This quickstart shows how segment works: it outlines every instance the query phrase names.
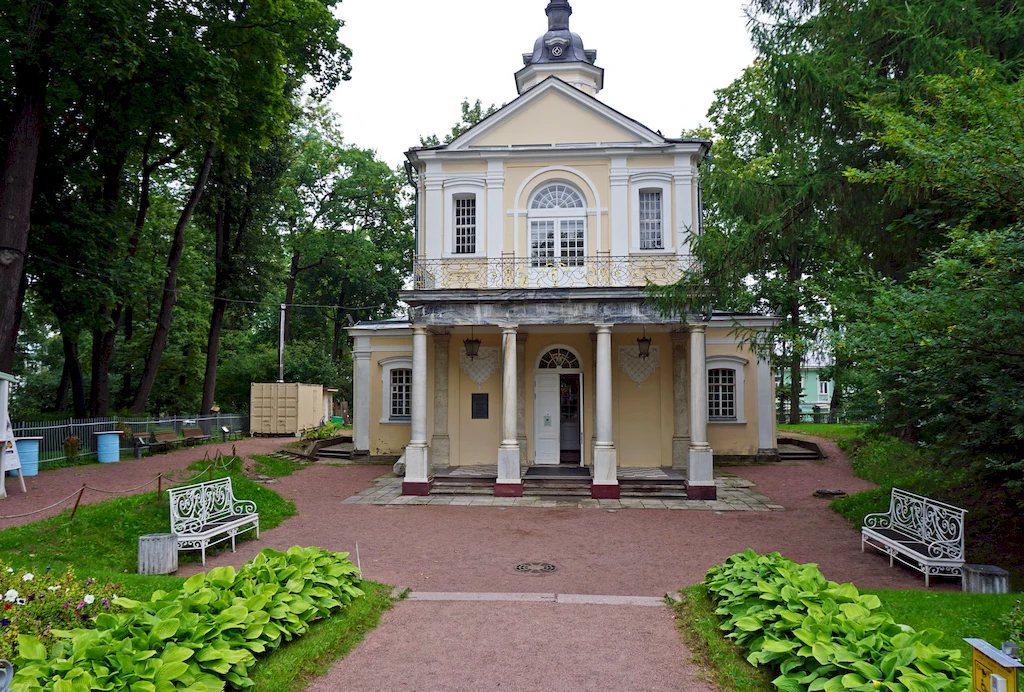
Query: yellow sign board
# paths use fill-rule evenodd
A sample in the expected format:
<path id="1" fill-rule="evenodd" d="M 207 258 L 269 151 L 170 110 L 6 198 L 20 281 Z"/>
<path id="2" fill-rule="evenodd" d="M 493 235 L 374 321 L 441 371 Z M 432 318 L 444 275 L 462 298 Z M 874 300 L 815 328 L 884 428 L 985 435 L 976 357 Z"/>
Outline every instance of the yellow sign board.
<path id="1" fill-rule="evenodd" d="M 980 639 L 965 639 L 972 647 L 972 692 L 1018 692 L 1018 672 L 1024 665 L 1020 660 L 1010 657 L 995 647 Z"/>

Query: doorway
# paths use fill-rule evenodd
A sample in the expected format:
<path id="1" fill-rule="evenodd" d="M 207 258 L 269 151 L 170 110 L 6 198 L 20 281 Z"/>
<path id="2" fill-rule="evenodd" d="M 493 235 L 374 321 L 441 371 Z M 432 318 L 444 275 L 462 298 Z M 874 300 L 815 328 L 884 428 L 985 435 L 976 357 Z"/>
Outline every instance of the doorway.
<path id="1" fill-rule="evenodd" d="M 552 347 L 539 358 L 535 373 L 534 388 L 534 433 L 535 465 L 561 465 L 582 466 L 584 462 L 583 447 L 583 379 L 578 356 L 568 347 Z"/>

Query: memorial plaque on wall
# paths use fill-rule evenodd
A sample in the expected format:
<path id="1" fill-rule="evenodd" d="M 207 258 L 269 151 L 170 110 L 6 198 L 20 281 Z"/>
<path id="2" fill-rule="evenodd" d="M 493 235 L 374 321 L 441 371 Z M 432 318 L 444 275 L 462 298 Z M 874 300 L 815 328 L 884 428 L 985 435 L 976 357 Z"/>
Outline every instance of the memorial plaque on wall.
<path id="1" fill-rule="evenodd" d="M 489 408 L 488 393 L 472 393 L 472 419 L 489 419 Z"/>

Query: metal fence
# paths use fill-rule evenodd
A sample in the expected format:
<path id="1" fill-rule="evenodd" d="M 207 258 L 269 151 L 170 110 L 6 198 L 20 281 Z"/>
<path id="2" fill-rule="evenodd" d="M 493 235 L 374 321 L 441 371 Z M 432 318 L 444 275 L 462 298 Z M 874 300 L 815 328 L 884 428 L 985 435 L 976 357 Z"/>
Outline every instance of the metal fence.
<path id="1" fill-rule="evenodd" d="M 70 438 L 77 438 L 77 458 L 96 455 L 97 433 L 119 430 L 141 433 L 157 430 L 174 430 L 180 437 L 182 428 L 201 428 L 204 434 L 219 440 L 222 428 L 227 427 L 233 433 L 249 433 L 249 416 L 245 414 L 214 414 L 203 416 L 143 417 L 128 417 L 114 416 L 102 418 L 12 422 L 15 437 L 40 437 L 39 462 L 41 466 L 66 459 Z M 121 450 L 130 450 L 135 445 L 132 436 L 126 434 L 120 438 Z"/>
<path id="2" fill-rule="evenodd" d="M 823 412 L 800 412 L 800 423 L 834 424 L 842 422 L 840 416 L 828 411 Z M 777 422 L 780 424 L 787 424 L 790 422 L 789 417 L 789 411 L 782 414 L 777 413 Z"/>

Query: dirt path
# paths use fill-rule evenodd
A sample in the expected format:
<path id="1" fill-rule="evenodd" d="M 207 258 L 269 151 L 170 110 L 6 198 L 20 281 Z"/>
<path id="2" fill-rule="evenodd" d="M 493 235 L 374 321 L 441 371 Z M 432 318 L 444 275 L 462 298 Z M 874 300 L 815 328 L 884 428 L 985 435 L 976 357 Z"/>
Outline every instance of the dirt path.
<path id="1" fill-rule="evenodd" d="M 36 476 L 25 479 L 28 493 L 22 493 L 17 479 L 8 478 L 6 485 L 8 497 L 0 500 L 0 516 L 8 516 L 30 512 L 47 506 L 79 490 L 83 484 L 106 490 L 126 490 L 151 480 L 159 474 L 183 469 L 206 456 L 213 458 L 218 454 L 231 455 L 233 447 L 241 455 L 267 453 L 281 448 L 288 440 L 280 438 L 254 438 L 226 443 L 209 444 L 146 457 L 140 460 L 132 459 L 110 464 L 94 464 L 43 471 Z M 61 512 L 71 504 L 66 504 L 35 515 L 13 519 L 0 519 L 0 529 L 32 522 Z M 88 504 L 106 499 L 111 496 L 87 490 L 82 497 L 82 504 Z M 154 485 L 139 492 L 154 490 Z"/>

